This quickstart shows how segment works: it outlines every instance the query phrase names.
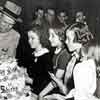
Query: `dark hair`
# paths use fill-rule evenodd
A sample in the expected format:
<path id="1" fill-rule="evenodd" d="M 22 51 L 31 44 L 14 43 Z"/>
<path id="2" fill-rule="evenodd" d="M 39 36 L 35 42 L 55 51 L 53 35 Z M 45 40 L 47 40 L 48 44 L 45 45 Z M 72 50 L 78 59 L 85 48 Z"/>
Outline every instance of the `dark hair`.
<path id="1" fill-rule="evenodd" d="M 45 28 L 47 27 L 44 28 L 38 25 L 35 26 L 28 31 L 32 31 L 35 32 L 38 36 L 40 40 L 40 44 L 41 43 L 43 47 L 48 48 L 49 48 L 50 44 L 49 41 L 48 37 L 49 39 L 48 31 L 46 30 L 49 30 Z"/>

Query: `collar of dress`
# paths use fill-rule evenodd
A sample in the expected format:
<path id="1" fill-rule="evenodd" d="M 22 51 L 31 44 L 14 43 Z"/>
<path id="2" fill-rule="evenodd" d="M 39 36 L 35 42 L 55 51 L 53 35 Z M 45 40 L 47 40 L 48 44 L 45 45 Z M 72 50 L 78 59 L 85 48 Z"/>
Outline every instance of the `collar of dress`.
<path id="1" fill-rule="evenodd" d="M 46 48 L 44 48 L 42 49 L 37 52 L 35 52 L 33 53 L 35 57 L 38 57 L 44 55 L 44 54 L 49 52 L 50 51 Z"/>

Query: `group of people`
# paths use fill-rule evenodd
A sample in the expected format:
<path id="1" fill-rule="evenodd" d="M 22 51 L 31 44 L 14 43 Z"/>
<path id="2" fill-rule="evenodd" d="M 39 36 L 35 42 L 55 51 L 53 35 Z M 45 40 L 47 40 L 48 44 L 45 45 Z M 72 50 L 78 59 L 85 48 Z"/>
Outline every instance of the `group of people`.
<path id="1" fill-rule="evenodd" d="M 48 9 L 44 17 L 43 9 L 38 9 L 36 13 L 35 14 L 37 15 L 35 20 L 31 23 L 31 27 L 28 31 L 27 34 L 28 38 L 28 42 L 32 50 L 31 62 L 30 66 L 27 66 L 27 71 L 29 75 L 29 77 L 33 80 L 28 80 L 30 84 L 31 88 L 31 90 L 34 96 L 33 100 L 100 100 L 94 96 L 97 86 L 96 79 L 97 81 L 96 74 L 96 69 L 99 65 L 100 57 L 100 47 L 98 42 L 93 41 L 94 37 L 92 33 L 89 31 L 88 26 L 85 20 L 85 17 L 82 12 L 78 12 L 76 15 L 76 19 L 74 23 L 72 24 L 68 24 L 69 22 L 67 24 L 68 18 L 64 12 L 62 12 L 57 16 L 55 16 L 55 14 L 54 10 L 50 9 Z M 19 33 L 14 30 L 13 27 L 16 22 L 22 22 L 22 20 L 18 18 L 18 16 L 21 12 L 21 8 L 17 5 L 11 2 L 12 1 L 7 1 L 3 9 L 1 6 L 0 11 L 1 11 L 0 16 L 0 59 L 6 59 L 9 57 L 16 57 L 16 49 L 18 45 L 20 37 Z"/>

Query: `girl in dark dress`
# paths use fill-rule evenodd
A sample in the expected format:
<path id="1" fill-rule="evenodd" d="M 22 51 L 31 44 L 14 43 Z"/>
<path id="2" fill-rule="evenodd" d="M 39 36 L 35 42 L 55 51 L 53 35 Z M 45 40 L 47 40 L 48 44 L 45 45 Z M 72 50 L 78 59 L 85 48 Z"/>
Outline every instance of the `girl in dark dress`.
<path id="1" fill-rule="evenodd" d="M 50 73 L 48 74 L 53 74 L 61 83 L 62 84 L 63 84 L 63 80 L 65 72 L 66 66 L 68 62 L 69 61 L 71 56 L 67 49 L 65 48 L 64 39 L 65 35 L 63 31 L 63 26 L 62 24 L 58 24 L 56 27 L 56 25 L 49 28 L 49 40 L 51 44 L 52 47 L 55 47 L 54 55 L 53 56 L 53 60 L 52 58 L 53 62 L 53 67 L 54 73 Z M 64 86 L 60 88 L 62 89 L 58 88 L 60 87 L 59 85 L 61 84 L 56 84 L 56 83 L 53 79 L 43 90 L 39 95 L 40 97 L 44 97 L 48 95 L 52 95 L 53 93 L 57 93 L 66 94 L 67 92 L 67 88 Z M 53 100 L 52 98 L 51 100 Z"/>
<path id="2" fill-rule="evenodd" d="M 47 34 L 44 29 L 38 26 L 35 26 L 34 28 L 29 31 L 28 32 L 29 43 L 32 49 L 34 49 L 34 52 L 32 53 L 33 57 L 33 62 L 32 67 L 31 65 L 28 69 L 29 76 L 33 79 L 33 83 L 31 87 L 32 87 L 32 92 L 38 95 L 41 91 L 50 81 L 51 80 L 49 76 L 48 71 L 51 72 L 52 72 L 52 61 L 50 53 L 48 49 L 47 48 L 48 44 L 49 44 L 48 40 L 47 36 L 48 38 Z"/>

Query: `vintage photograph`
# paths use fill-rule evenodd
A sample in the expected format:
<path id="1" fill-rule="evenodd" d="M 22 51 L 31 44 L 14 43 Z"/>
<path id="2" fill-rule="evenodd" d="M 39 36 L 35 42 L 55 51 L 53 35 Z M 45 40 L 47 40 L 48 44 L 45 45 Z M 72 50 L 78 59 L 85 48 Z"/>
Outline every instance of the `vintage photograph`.
<path id="1" fill-rule="evenodd" d="M 0 0 L 0 100 L 100 100 L 100 1 L 98 0 Z"/>

